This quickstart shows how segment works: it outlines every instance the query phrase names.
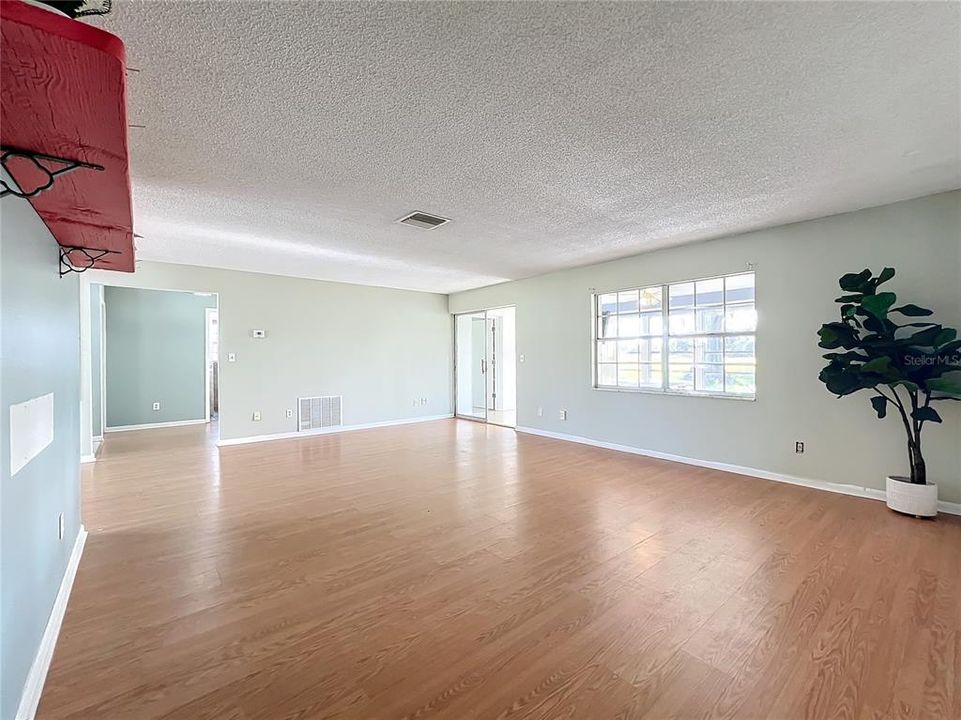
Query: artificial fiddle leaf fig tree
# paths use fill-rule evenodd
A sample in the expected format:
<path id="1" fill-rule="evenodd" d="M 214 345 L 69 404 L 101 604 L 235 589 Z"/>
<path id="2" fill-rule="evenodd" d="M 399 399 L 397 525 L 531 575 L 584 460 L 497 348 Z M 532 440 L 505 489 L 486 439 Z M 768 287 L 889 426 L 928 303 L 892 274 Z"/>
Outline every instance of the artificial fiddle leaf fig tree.
<path id="1" fill-rule="evenodd" d="M 911 483 L 924 485 L 927 481 L 921 439 L 925 422 L 941 423 L 942 419 L 933 404 L 945 400 L 961 400 L 961 341 L 956 330 L 937 323 L 917 319 L 932 316 L 934 311 L 910 303 L 896 306 L 897 298 L 894 292 L 879 291 L 879 287 L 895 275 L 895 269 L 886 267 L 876 277 L 869 269 L 843 275 L 838 283 L 844 294 L 835 300 L 840 306 L 840 320 L 824 324 L 819 331 L 819 347 L 832 351 L 822 355 L 828 362 L 818 376 L 831 392 L 840 397 L 864 390 L 872 391 L 871 403 L 879 418 L 885 418 L 890 405 L 897 411 L 906 432 Z"/>

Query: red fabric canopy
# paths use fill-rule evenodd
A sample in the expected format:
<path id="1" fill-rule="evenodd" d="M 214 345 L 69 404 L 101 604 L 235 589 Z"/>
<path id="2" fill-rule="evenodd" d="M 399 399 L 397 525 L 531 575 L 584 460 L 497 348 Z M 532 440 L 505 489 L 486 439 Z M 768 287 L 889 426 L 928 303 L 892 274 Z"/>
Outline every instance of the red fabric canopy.
<path id="1" fill-rule="evenodd" d="M 127 137 L 125 53 L 122 41 L 110 33 L 18 0 L 0 0 L 0 143 L 5 147 L 103 166 L 103 172 L 81 167 L 55 178 L 52 187 L 28 199 L 61 246 L 87 248 L 95 255 L 104 250 L 113 251 L 96 261 L 96 268 L 134 272 L 134 251 Z M 22 191 L 29 192 L 49 179 L 26 158 L 10 157 L 6 166 Z M 76 266 L 90 264 L 80 252 L 69 256 Z M 65 166 L 42 159 L 40 164 L 53 171 Z M 25 202 L 8 194 L 1 202 Z"/>

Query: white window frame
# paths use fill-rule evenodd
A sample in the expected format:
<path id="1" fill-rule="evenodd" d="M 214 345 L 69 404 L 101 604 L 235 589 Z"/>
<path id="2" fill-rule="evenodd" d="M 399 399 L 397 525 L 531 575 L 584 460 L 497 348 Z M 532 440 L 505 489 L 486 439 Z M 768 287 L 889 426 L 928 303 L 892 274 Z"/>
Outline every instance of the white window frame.
<path id="1" fill-rule="evenodd" d="M 607 392 L 616 392 L 687 396 L 752 401 L 757 399 L 757 329 L 749 331 L 696 332 L 689 334 L 670 334 L 669 318 L 670 308 L 670 287 L 707 281 L 747 275 L 754 275 L 754 308 L 757 313 L 757 273 L 754 269 L 719 275 L 661 283 L 647 284 L 600 291 L 591 289 L 591 375 L 592 389 Z M 739 337 L 750 336 L 755 339 L 755 390 L 753 394 L 670 388 L 669 347 L 671 339 L 692 339 L 710 337 Z M 636 339 L 661 339 L 661 387 L 633 387 L 600 385 L 598 381 L 598 342 L 606 340 L 631 340 Z M 661 334 L 626 338 L 598 338 L 599 298 L 603 295 L 656 288 L 661 289 Z M 726 282 L 722 289 L 722 313 L 726 316 L 727 304 Z M 696 298 L 691 308 L 696 309 Z"/>

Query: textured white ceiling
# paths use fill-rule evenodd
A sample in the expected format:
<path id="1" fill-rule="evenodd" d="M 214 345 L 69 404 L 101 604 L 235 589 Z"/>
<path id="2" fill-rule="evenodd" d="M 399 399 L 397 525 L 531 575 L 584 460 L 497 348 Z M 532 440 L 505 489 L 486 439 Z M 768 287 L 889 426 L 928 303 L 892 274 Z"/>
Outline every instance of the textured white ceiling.
<path id="1" fill-rule="evenodd" d="M 379 4 L 168 2 L 115 2 L 113 14 L 93 21 L 125 39 L 130 67 L 129 101 L 131 136 L 136 226 L 141 258 L 448 292 L 640 252 L 660 247 L 870 206 L 961 187 L 961 51 L 958 3 L 857 3 Z M 441 229 L 422 231 L 392 222 L 413 209 L 454 219 Z"/>

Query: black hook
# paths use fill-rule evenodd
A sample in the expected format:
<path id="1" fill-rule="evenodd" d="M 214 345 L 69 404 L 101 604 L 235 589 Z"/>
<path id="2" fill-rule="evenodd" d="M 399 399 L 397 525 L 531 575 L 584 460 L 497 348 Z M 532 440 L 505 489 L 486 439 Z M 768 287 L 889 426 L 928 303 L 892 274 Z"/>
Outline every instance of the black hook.
<path id="1" fill-rule="evenodd" d="M 81 273 L 94 267 L 97 261 L 109 254 L 122 254 L 117 251 L 96 249 L 71 246 L 66 247 L 60 246 L 60 271 L 59 273 L 61 278 L 70 273 Z M 79 267 L 74 264 L 73 259 L 69 256 L 79 252 L 84 256 L 83 264 Z"/>
<path id="2" fill-rule="evenodd" d="M 15 180 L 14 174 L 7 164 L 9 158 L 16 157 L 28 159 L 43 173 L 47 176 L 45 182 L 31 191 L 26 192 L 10 187 L 4 180 L 0 179 L 0 185 L 4 188 L 0 192 L 0 198 L 10 194 L 22 198 L 31 198 L 50 188 L 54 183 L 56 177 L 80 168 L 98 171 L 104 171 L 103 166 L 20 149 L 7 146 L 0 146 L 0 164 L 7 173 Z M 62 164 L 64 167 L 52 170 L 40 163 L 41 160 Z"/>

